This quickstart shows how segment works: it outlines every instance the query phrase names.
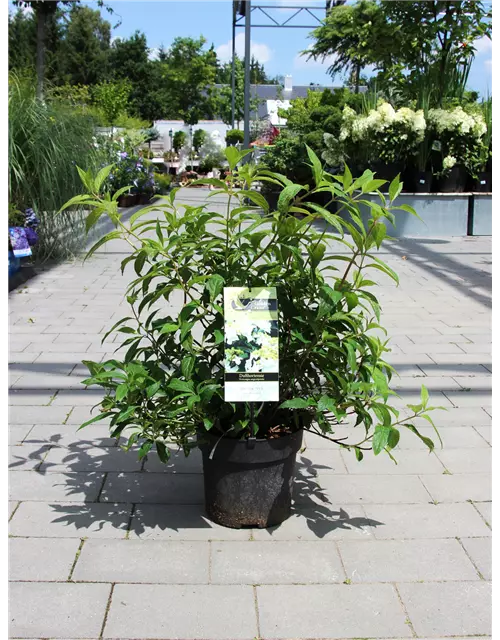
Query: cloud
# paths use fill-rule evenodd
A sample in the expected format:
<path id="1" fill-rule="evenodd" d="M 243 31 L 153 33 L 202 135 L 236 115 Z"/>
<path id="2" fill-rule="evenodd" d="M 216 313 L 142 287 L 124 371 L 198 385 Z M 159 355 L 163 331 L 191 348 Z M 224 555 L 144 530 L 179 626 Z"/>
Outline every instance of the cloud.
<path id="1" fill-rule="evenodd" d="M 273 52 L 267 44 L 255 42 L 252 39 L 250 48 L 252 56 L 261 63 L 266 63 L 271 59 Z M 232 38 L 227 43 L 219 46 L 216 50 L 217 56 L 221 61 L 226 62 L 231 60 L 232 50 Z M 244 33 L 240 33 L 236 36 L 235 45 L 236 53 L 240 58 L 244 56 L 245 42 L 245 38 Z"/>
<path id="2" fill-rule="evenodd" d="M 492 42 L 487 36 L 483 36 L 473 42 L 474 46 L 476 50 L 477 54 L 488 53 L 492 51 Z"/>
<path id="3" fill-rule="evenodd" d="M 492 69 L 492 58 L 485 60 L 484 64 L 488 69 L 490 72 Z"/>
<path id="4" fill-rule="evenodd" d="M 323 62 L 321 57 L 315 60 L 312 58 L 308 59 L 306 54 L 302 56 L 298 54 L 294 57 L 293 68 L 298 70 L 301 69 L 324 69 L 325 73 L 329 67 L 333 64 L 337 56 L 335 55 L 326 56 Z M 308 45 L 307 50 L 312 49 L 312 45 Z"/>

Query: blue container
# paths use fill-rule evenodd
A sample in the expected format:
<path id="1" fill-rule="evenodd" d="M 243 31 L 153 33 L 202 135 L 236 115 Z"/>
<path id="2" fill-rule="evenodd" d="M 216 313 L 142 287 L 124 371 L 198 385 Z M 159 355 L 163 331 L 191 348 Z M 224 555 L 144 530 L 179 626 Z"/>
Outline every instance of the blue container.
<path id="1" fill-rule="evenodd" d="M 8 251 L 8 276 L 10 277 L 16 273 L 20 268 L 21 264 L 20 258 L 14 256 L 13 252 L 12 251 Z"/>

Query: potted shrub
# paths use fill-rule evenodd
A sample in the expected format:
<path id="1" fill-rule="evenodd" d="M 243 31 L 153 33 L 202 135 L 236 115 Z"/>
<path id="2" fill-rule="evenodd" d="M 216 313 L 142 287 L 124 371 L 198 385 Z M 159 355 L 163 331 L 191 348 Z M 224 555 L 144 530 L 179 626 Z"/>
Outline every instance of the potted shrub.
<path id="1" fill-rule="evenodd" d="M 468 172 L 473 173 L 487 128 L 482 114 L 474 111 L 468 113 L 461 106 L 450 109 L 430 109 L 428 115 L 428 125 L 434 140 L 433 146 L 441 160 L 434 171 L 437 178 L 437 190 L 444 192 L 461 192 L 465 190 Z"/>
<path id="2" fill-rule="evenodd" d="M 207 512 L 213 520 L 233 528 L 245 525 L 271 526 L 289 517 L 294 463 L 304 430 L 334 442 L 361 461 L 363 457 L 385 453 L 392 457 L 402 429 L 409 429 L 432 450 L 434 442 L 421 434 L 412 422 L 416 416 L 429 418 L 428 394 L 423 386 L 419 405 L 410 405 L 407 417 L 390 405 L 392 367 L 384 360 L 388 341 L 380 339 L 380 309 L 369 275 L 374 269 L 397 281 L 397 275 L 376 254 L 386 234 L 385 219 L 393 221 L 398 209 L 411 210 L 394 202 L 402 187 L 397 179 L 389 187 L 388 199 L 376 190 L 382 183 L 369 170 L 354 182 L 347 166 L 342 177 L 325 174 L 317 157 L 308 149 L 312 170 L 311 187 L 295 184 L 278 174 L 247 164 L 237 166 L 247 152 L 230 147 L 225 150 L 230 170 L 229 180 L 201 179 L 229 197 L 225 214 L 210 211 L 210 204 L 193 207 L 176 204 L 176 191 L 172 191 L 167 202 L 140 210 L 125 223 L 120 218 L 114 199 L 100 198 L 98 185 L 86 184 L 88 193 L 72 200 L 92 209 L 86 224 L 90 229 L 101 215 L 108 215 L 117 227 L 91 247 L 89 255 L 105 243 L 124 238 L 134 247 L 121 264 L 133 263 L 136 275 L 127 289 L 131 313 L 109 330 L 124 334 L 125 357 L 102 362 L 85 362 L 91 374 L 83 384 L 102 386 L 106 392 L 99 414 L 81 426 L 109 417 L 113 437 L 127 436 L 126 449 L 137 448 L 140 459 L 154 449 L 165 463 L 173 446 L 180 446 L 186 454 L 199 443 L 203 454 Z M 249 288 L 276 287 L 279 340 L 279 402 L 224 402 L 225 364 L 223 289 L 230 286 Z M 350 215 L 348 222 L 309 201 L 311 193 L 327 190 Z M 268 181 L 281 188 L 277 210 L 272 214 L 263 195 L 252 188 L 255 183 Z M 350 417 L 359 425 L 348 440 L 335 436 L 336 427 Z M 166 306 L 171 296 L 180 291 L 184 297 L 179 313 Z M 361 207 L 370 208 L 368 227 L 361 222 Z M 380 194 L 379 205 L 364 198 L 369 191 Z M 298 211 L 306 216 L 301 222 L 290 215 Z M 222 231 L 214 235 L 214 219 Z M 245 189 L 234 186 L 243 180 Z M 316 227 L 315 220 L 328 224 Z"/>
<path id="3" fill-rule="evenodd" d="M 244 132 L 238 129 L 231 129 L 227 131 L 225 139 L 227 145 L 235 145 L 239 143 L 242 144 L 244 141 Z"/>

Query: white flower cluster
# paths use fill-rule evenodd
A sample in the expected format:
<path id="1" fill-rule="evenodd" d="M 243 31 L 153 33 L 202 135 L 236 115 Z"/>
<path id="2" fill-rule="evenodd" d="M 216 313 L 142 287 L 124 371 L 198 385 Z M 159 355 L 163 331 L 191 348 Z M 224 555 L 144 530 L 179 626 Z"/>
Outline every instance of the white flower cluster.
<path id="1" fill-rule="evenodd" d="M 339 140 L 343 141 L 351 137 L 353 142 L 369 139 L 373 133 L 390 133 L 392 129 L 396 129 L 400 134 L 401 139 L 405 140 L 411 134 L 417 143 L 422 141 L 426 130 L 426 121 L 422 110 L 416 111 L 405 107 L 395 110 L 388 102 L 382 102 L 377 108 L 369 111 L 368 115 L 357 115 L 353 109 L 347 106 L 343 109 L 343 121 L 340 133 Z"/>
<path id="2" fill-rule="evenodd" d="M 449 155 L 450 156 L 446 156 L 443 160 L 443 169 L 445 170 L 449 170 L 454 167 L 458 160 L 454 157 Z"/>
<path id="3" fill-rule="evenodd" d="M 474 137 L 479 139 L 485 134 L 487 129 L 485 121 L 482 115 L 478 113 L 468 113 L 464 111 L 462 107 L 457 107 L 451 110 L 437 109 L 429 109 L 428 119 L 430 125 L 434 128 L 438 135 L 446 132 L 464 134 L 470 134 Z"/>

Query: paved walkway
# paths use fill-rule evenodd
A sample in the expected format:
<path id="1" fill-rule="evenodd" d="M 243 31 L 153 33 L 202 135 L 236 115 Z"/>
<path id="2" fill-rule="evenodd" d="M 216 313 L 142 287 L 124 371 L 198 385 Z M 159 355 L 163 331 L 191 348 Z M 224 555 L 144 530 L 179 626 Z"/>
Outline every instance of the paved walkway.
<path id="1" fill-rule="evenodd" d="M 402 240 L 385 248 L 385 258 L 401 277 L 399 289 L 384 281 L 381 290 L 384 318 L 395 345 L 390 359 L 402 376 L 395 382 L 405 403 L 417 396 L 422 381 L 429 387 L 434 404 L 450 407 L 438 417 L 445 448 L 429 455 L 414 438 L 403 434 L 398 467 L 386 458 L 368 458 L 360 464 L 350 455 L 309 437 L 297 477 L 295 514 L 281 526 L 270 530 L 233 530 L 215 526 L 204 517 L 200 456 L 177 456 L 164 468 L 153 455 L 142 465 L 133 453 L 124 454 L 102 424 L 77 432 L 99 395 L 80 386 L 85 370 L 80 360 L 108 358 L 116 345 L 100 342 L 102 332 L 126 313 L 123 295 L 127 278 L 120 275 L 121 246 L 112 244 L 87 263 L 61 264 L 10 294 L 10 580 L 10 638 L 237 640 L 375 638 L 432 638 L 489 636 L 490 630 L 491 442 L 490 238 Z M 204 191 L 189 190 L 183 195 L 195 201 L 206 196 Z"/>

